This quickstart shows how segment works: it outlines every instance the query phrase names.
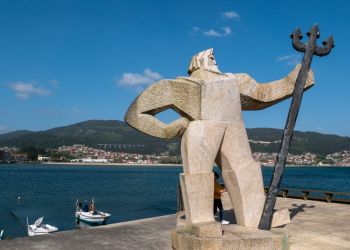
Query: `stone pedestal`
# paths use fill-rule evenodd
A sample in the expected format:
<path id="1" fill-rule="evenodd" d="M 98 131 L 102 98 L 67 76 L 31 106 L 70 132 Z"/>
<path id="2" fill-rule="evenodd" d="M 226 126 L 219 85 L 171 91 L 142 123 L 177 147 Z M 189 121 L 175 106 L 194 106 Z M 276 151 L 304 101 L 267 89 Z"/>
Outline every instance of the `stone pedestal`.
<path id="1" fill-rule="evenodd" d="M 173 231 L 171 236 L 173 249 L 180 250 L 253 250 L 285 250 L 289 249 L 288 239 L 288 235 L 284 229 L 273 229 L 269 231 L 248 228 L 233 224 L 231 225 L 222 225 L 222 232 L 221 236 L 212 237 L 206 236 L 201 237 L 196 234 L 194 234 L 193 229 L 189 230 L 184 226 L 179 226 Z"/>

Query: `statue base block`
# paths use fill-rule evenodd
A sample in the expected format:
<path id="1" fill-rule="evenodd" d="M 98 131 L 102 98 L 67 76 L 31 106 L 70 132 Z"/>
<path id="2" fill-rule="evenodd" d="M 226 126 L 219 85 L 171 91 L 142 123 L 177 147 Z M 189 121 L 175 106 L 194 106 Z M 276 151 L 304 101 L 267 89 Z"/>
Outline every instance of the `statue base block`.
<path id="1" fill-rule="evenodd" d="M 229 225 L 222 225 L 222 235 L 218 237 L 202 236 L 198 236 L 184 226 L 179 226 L 173 231 L 171 236 L 173 249 L 180 250 L 246 250 L 250 249 L 269 250 L 285 250 L 289 249 L 288 234 L 285 230 L 280 228 L 278 229 L 274 228 L 269 231 L 247 228 L 234 224 Z"/>

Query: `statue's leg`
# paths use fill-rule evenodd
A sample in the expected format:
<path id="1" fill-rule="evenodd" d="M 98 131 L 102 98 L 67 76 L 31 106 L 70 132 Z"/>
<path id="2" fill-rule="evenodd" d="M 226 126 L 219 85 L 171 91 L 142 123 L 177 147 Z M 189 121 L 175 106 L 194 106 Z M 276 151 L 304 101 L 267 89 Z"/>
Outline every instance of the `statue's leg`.
<path id="1" fill-rule="evenodd" d="M 229 124 L 225 130 L 224 139 L 221 148 L 219 157 L 222 169 L 222 175 L 234 209 L 237 224 L 248 227 L 257 227 L 260 220 L 265 199 L 262 174 L 260 164 L 253 159 L 247 135 L 243 122 Z"/>
<path id="2" fill-rule="evenodd" d="M 221 144 L 225 128 L 224 126 L 208 121 L 192 121 L 189 125 L 182 138 L 181 147 L 181 151 L 183 162 L 184 173 L 180 175 L 180 180 L 186 215 L 186 222 L 189 227 L 195 224 L 214 222 L 213 209 L 214 187 L 214 176 L 212 172 L 213 164 Z"/>

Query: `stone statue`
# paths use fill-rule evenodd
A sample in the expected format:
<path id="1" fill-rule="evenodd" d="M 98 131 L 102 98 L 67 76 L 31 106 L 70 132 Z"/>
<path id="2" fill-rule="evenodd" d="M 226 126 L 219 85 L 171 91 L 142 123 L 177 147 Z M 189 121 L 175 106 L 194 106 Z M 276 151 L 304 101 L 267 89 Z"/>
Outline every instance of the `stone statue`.
<path id="1" fill-rule="evenodd" d="M 247 74 L 241 74 L 221 73 L 216 63 L 212 49 L 208 49 L 193 56 L 188 71 L 190 77 L 179 77 L 174 80 L 162 80 L 152 85 L 139 95 L 130 107 L 125 117 L 125 121 L 131 126 L 149 135 L 164 138 L 172 138 L 176 136 L 182 136 L 181 147 L 184 173 L 180 175 L 180 180 L 185 209 L 187 226 L 190 228 L 196 225 L 214 223 L 213 208 L 214 178 L 212 170 L 214 162 L 221 168 L 224 181 L 230 198 L 232 202 L 237 223 L 242 226 L 257 228 L 263 209 L 265 198 L 262 175 L 260 164 L 253 159 L 242 117 L 241 110 L 258 110 L 266 108 L 291 96 L 294 86 L 296 77 L 300 69 L 300 64 L 287 76 L 283 79 L 264 84 L 260 84 Z M 156 114 L 169 108 L 174 110 L 182 117 L 166 125 L 156 118 Z M 313 75 L 310 71 L 305 89 L 313 87 Z"/>

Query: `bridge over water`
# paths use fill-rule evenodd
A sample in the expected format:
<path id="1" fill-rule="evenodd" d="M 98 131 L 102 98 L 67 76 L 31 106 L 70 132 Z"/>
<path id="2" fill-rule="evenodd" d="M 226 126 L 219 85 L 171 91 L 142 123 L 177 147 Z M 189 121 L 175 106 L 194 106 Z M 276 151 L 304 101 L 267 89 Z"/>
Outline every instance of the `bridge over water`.
<path id="1" fill-rule="evenodd" d="M 142 148 L 147 147 L 147 145 L 139 144 L 98 144 L 96 145 L 100 148 L 107 149 L 127 149 Z"/>

